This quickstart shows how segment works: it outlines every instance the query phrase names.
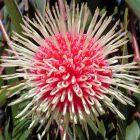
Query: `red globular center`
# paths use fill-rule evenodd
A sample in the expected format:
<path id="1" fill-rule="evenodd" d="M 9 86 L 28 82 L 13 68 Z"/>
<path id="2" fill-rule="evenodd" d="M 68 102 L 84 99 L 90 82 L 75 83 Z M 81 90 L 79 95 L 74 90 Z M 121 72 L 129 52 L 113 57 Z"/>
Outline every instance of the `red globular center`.
<path id="1" fill-rule="evenodd" d="M 112 73 L 108 66 L 108 64 L 105 59 L 103 55 L 104 53 L 104 49 L 101 45 L 96 42 L 94 38 L 88 39 L 86 34 L 81 35 L 77 34 L 76 36 L 71 33 L 67 33 L 64 37 L 64 35 L 60 33 L 53 36 L 45 39 L 46 45 L 40 46 L 38 51 L 33 59 L 33 70 L 30 70 L 32 74 L 36 75 L 33 81 L 38 82 L 38 87 L 37 94 L 40 94 L 42 100 L 51 101 L 51 107 L 55 107 L 61 111 L 63 111 L 65 106 L 68 113 L 71 109 L 72 110 L 77 112 L 79 109 L 84 110 L 84 104 L 86 104 L 88 108 L 95 105 L 95 99 L 100 100 L 100 95 L 104 94 L 99 90 L 103 87 L 108 89 L 110 85 L 104 82 L 106 77 L 112 77 Z"/>

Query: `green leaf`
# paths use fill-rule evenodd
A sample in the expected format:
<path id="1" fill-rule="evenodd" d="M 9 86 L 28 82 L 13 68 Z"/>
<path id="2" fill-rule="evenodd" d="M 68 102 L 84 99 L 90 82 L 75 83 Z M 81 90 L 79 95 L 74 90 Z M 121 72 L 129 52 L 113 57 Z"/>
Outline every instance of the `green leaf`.
<path id="1" fill-rule="evenodd" d="M 4 105 L 6 102 L 9 95 L 17 91 L 21 88 L 22 88 L 23 85 L 19 85 L 21 84 L 20 80 L 19 82 L 13 83 L 15 84 L 11 86 L 6 88 L 0 89 L 0 106 Z"/>
<path id="2" fill-rule="evenodd" d="M 4 1 L 8 14 L 10 17 L 15 28 L 15 31 L 18 33 L 20 33 L 22 30 L 20 23 L 22 23 L 22 17 L 18 8 L 18 6 L 15 0 L 4 0 Z"/>
<path id="3" fill-rule="evenodd" d="M 12 140 L 11 136 L 9 132 L 10 124 L 10 119 L 8 119 L 6 123 L 5 130 L 5 136 L 6 140 Z"/>
<path id="4" fill-rule="evenodd" d="M 136 15 L 139 20 L 140 20 L 140 0 L 125 0 L 128 5 L 132 10 L 135 15 Z"/>
<path id="5" fill-rule="evenodd" d="M 128 8 L 125 8 L 124 21 L 124 25 L 125 31 L 127 31 L 128 25 Z M 128 52 L 127 45 L 126 43 L 123 47 L 123 56 L 128 55 Z M 123 58 L 122 60 L 122 64 L 127 64 L 128 62 L 128 58 Z"/>
<path id="6" fill-rule="evenodd" d="M 79 140 L 86 140 L 86 139 L 82 130 L 81 127 L 80 128 L 77 124 L 76 129 L 77 135 L 79 138 Z"/>
<path id="7" fill-rule="evenodd" d="M 0 134 L 0 140 L 4 140 L 4 138 L 1 132 Z"/>
<path id="8" fill-rule="evenodd" d="M 100 126 L 99 131 L 105 138 L 106 132 L 106 128 L 105 130 L 104 122 L 102 121 L 100 121 Z"/>
<path id="9" fill-rule="evenodd" d="M 29 136 L 30 135 L 32 130 L 27 129 L 29 128 L 29 124 L 31 123 L 31 118 L 26 119 L 28 118 L 21 120 L 20 118 L 18 119 L 14 119 L 13 126 L 14 124 L 12 136 L 12 140 L 27 140 Z M 22 102 L 14 106 L 17 108 L 15 114 L 14 114 L 15 116 L 19 114 L 18 113 L 26 107 L 29 102 L 30 101 L 26 101 Z M 14 110 L 13 108 L 12 112 Z"/>
<path id="10" fill-rule="evenodd" d="M 125 140 L 125 136 L 126 124 L 123 120 L 120 120 L 120 118 L 118 118 L 117 123 L 117 130 L 116 139 L 119 140 Z"/>
<path id="11" fill-rule="evenodd" d="M 94 122 L 90 121 L 91 122 L 87 124 L 91 127 L 91 128 L 96 135 L 98 132 L 99 131 Z"/>
<path id="12" fill-rule="evenodd" d="M 12 140 L 26 140 L 29 135 L 30 135 L 31 131 L 29 129 L 28 131 L 29 124 L 29 120 L 25 120 L 25 119 L 21 121 L 18 119 L 19 120 L 15 120 L 15 124 L 16 123 L 13 130 L 13 135 Z"/>
<path id="13" fill-rule="evenodd" d="M 7 97 L 7 92 L 9 92 L 5 89 L 0 89 L 0 106 L 4 105 L 6 103 Z"/>
<path id="14" fill-rule="evenodd" d="M 43 17 L 45 13 L 46 4 L 46 0 L 31 0 L 31 2 L 35 8 L 36 10 L 37 8 L 42 15 Z"/>
<path id="15" fill-rule="evenodd" d="M 11 74 L 16 73 L 16 71 L 15 67 L 9 67 L 5 68 L 5 70 L 6 74 Z M 18 78 L 15 78 L 7 80 L 8 85 L 9 84 L 12 84 L 18 81 Z"/>
<path id="16" fill-rule="evenodd" d="M 137 121 L 134 121 L 127 127 L 126 132 L 125 140 L 138 140 L 138 139 L 140 135 L 140 129 L 138 124 Z"/>

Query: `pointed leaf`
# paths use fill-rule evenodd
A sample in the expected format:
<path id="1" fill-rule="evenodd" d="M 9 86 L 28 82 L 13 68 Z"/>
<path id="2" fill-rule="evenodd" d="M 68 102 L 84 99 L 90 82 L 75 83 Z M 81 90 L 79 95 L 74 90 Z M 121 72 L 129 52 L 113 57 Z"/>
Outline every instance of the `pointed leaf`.
<path id="1" fill-rule="evenodd" d="M 126 135 L 125 140 L 138 140 L 138 139 L 140 135 L 140 129 L 138 124 L 137 121 L 134 121 L 127 127 L 126 131 Z"/>
<path id="2" fill-rule="evenodd" d="M 23 30 L 22 29 L 20 23 L 22 23 L 22 17 L 18 8 L 18 6 L 15 0 L 4 0 L 4 1 L 8 14 L 10 17 L 15 28 L 15 31 L 19 33 Z"/>

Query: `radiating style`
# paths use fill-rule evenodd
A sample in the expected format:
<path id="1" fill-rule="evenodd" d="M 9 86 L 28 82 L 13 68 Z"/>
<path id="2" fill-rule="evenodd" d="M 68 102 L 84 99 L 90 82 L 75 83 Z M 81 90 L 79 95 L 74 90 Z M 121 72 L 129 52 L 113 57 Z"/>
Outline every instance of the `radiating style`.
<path id="1" fill-rule="evenodd" d="M 71 10 L 66 3 L 66 15 L 65 20 L 61 15 L 57 3 L 51 12 L 50 8 L 46 13 L 44 19 L 40 14 L 36 14 L 36 18 L 32 21 L 27 17 L 23 18 L 24 23 L 23 28 L 23 35 L 21 35 L 14 33 L 12 42 L 11 43 L 13 50 L 6 50 L 12 54 L 12 56 L 2 56 L 2 66 L 7 67 L 17 67 L 16 73 L 9 75 L 4 75 L 3 79 L 11 79 L 17 77 L 21 77 L 25 80 L 21 84 L 22 86 L 18 92 L 12 94 L 14 95 L 19 93 L 20 97 L 10 104 L 15 104 L 30 99 L 30 102 L 23 111 L 18 114 L 17 118 L 23 119 L 27 117 L 32 117 L 32 122 L 30 126 L 31 127 L 37 124 L 44 128 L 42 136 L 49 130 L 49 128 L 53 121 L 57 122 L 58 130 L 61 125 L 64 129 L 64 134 L 63 139 L 65 140 L 66 135 L 70 126 L 72 127 L 75 135 L 75 125 L 79 124 L 84 128 L 87 133 L 87 124 L 91 121 L 95 121 L 98 116 L 106 113 L 108 108 L 115 114 L 116 114 L 123 119 L 125 118 L 113 103 L 114 99 L 126 105 L 127 104 L 134 105 L 133 101 L 122 93 L 121 88 L 135 92 L 138 92 L 138 87 L 134 83 L 138 81 L 140 77 L 134 76 L 133 71 L 138 67 L 135 62 L 125 64 L 121 64 L 121 59 L 130 57 L 133 55 L 121 56 L 115 56 L 116 52 L 125 44 L 127 43 L 127 34 L 121 29 L 117 31 L 115 30 L 119 22 L 118 22 L 107 32 L 107 28 L 109 27 L 113 17 L 106 17 L 106 12 L 101 16 L 98 7 L 90 22 L 88 21 L 88 17 L 91 16 L 86 4 L 81 5 L 76 7 L 74 3 Z M 20 90 L 28 89 L 28 92 L 21 94 Z"/>

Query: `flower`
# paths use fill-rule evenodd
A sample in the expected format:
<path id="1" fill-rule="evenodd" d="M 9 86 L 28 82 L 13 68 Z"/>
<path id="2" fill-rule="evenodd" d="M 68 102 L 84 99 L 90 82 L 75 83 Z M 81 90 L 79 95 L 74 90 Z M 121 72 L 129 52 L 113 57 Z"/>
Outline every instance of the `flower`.
<path id="1" fill-rule="evenodd" d="M 20 90 L 29 89 L 29 91 L 23 94 L 16 100 L 12 104 L 18 103 L 28 99 L 32 100 L 31 101 L 22 112 L 19 113 L 17 117 L 23 119 L 32 115 L 32 121 L 30 128 L 39 122 L 41 126 L 45 126 L 42 136 L 44 135 L 49 128 L 54 119 L 59 126 L 61 125 L 64 129 L 64 134 L 63 139 L 65 139 L 70 123 L 73 127 L 74 134 L 75 132 L 75 124 L 81 124 L 87 133 L 87 124 L 91 121 L 95 121 L 95 118 L 105 113 L 106 107 L 123 119 L 124 117 L 113 103 L 112 97 L 123 104 L 127 104 L 134 105 L 132 100 L 123 94 L 120 88 L 133 91 L 138 93 L 138 87 L 133 83 L 140 78 L 128 73 L 134 73 L 130 70 L 137 68 L 136 62 L 125 64 L 120 64 L 119 60 L 130 57 L 133 55 L 121 56 L 111 56 L 111 54 L 117 51 L 123 45 L 127 43 L 126 33 L 121 30 L 115 31 L 118 22 L 106 33 L 105 31 L 112 21 L 112 17 L 105 17 L 106 13 L 101 16 L 98 7 L 95 12 L 95 13 L 86 30 L 88 18 L 90 14 L 86 4 L 83 4 L 80 9 L 73 4 L 72 13 L 70 12 L 70 8 L 66 4 L 66 20 L 61 16 L 57 5 L 57 3 L 52 12 L 48 9 L 44 19 L 40 14 L 36 15 L 36 19 L 32 21 L 27 17 L 23 18 L 24 23 L 23 28 L 23 36 L 15 33 L 13 37 L 13 41 L 11 43 L 13 50 L 6 50 L 14 54 L 16 53 L 16 56 L 3 56 L 2 61 L 3 61 L 2 66 L 7 67 L 18 67 L 15 74 L 8 75 L 4 75 L 3 78 L 8 79 L 17 77 L 21 77 L 27 80 L 23 83 L 21 83 L 22 87 L 19 91 L 14 94 L 20 94 Z"/>

